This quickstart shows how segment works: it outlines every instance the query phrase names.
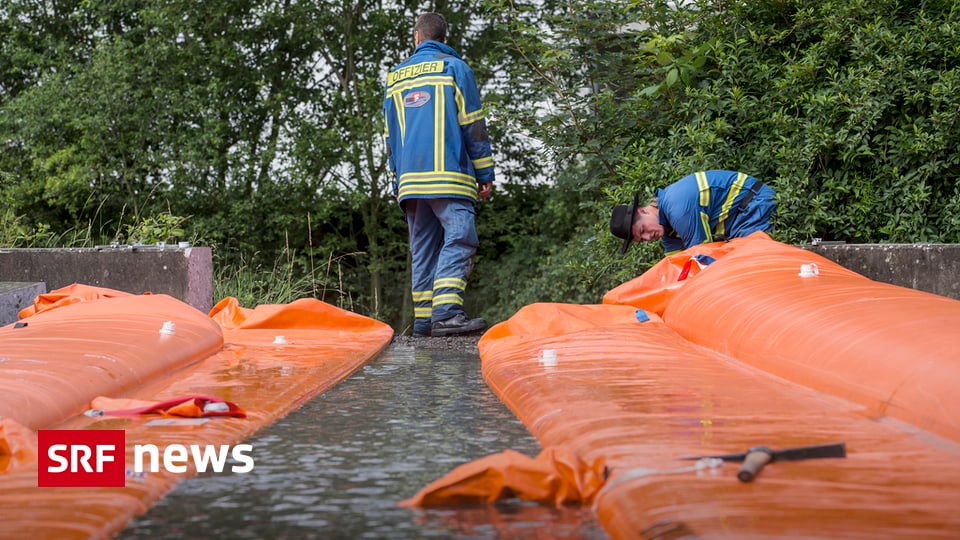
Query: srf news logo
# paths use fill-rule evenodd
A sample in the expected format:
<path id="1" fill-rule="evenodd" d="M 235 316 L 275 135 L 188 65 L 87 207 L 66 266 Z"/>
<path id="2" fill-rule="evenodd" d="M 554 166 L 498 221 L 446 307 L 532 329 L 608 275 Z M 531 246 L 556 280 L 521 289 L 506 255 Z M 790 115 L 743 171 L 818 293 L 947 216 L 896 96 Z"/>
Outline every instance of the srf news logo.
<path id="1" fill-rule="evenodd" d="M 125 446 L 125 430 L 38 430 L 38 487 L 123 487 L 126 481 Z M 254 464 L 252 457 L 246 454 L 252 451 L 252 446 L 248 444 L 229 446 L 169 444 L 161 452 L 157 446 L 150 444 L 134 446 L 134 473 L 141 473 L 148 469 L 152 472 L 159 472 L 161 465 L 168 472 L 183 473 L 188 470 L 187 464 L 191 459 L 198 472 L 205 472 L 209 467 L 215 472 L 223 472 L 227 464 L 227 458 L 232 457 L 238 464 L 231 465 L 233 473 L 245 473 L 253 470 Z"/>

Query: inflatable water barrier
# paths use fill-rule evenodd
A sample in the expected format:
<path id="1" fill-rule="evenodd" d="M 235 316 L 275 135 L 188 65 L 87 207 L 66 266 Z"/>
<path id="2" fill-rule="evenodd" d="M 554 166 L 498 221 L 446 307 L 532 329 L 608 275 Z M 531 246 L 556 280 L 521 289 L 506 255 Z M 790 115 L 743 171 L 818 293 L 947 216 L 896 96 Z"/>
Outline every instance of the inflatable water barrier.
<path id="1" fill-rule="evenodd" d="M 187 459 L 184 472 L 133 471 L 136 447 L 155 447 L 161 453 L 172 445 L 234 445 L 339 382 L 378 354 L 393 338 L 390 326 L 309 298 L 285 304 L 242 308 L 234 298 L 223 299 L 208 315 L 166 295 L 130 295 L 115 291 L 80 287 L 38 298 L 17 323 L 0 328 L 0 534 L 3 539 L 44 538 L 69 539 L 110 538 L 186 477 L 197 473 L 197 466 Z M 47 430 L 123 430 L 125 437 L 125 481 L 123 487 L 38 487 L 38 434 Z M 245 454 L 256 465 L 256 447 Z"/>
<path id="2" fill-rule="evenodd" d="M 728 242 L 697 246 L 664 259 L 642 275 L 608 292 L 601 305 L 532 304 L 490 329 L 479 342 L 483 374 L 488 384 L 547 449 L 562 448 L 586 463 L 604 462 L 608 477 L 591 501 L 601 522 L 612 538 L 955 538 L 960 525 L 960 398 L 954 388 L 960 380 L 960 350 L 955 346 L 960 313 L 959 301 L 869 280 L 808 251 L 775 242 L 762 233 Z M 745 475 L 744 460 L 757 466 Z"/>

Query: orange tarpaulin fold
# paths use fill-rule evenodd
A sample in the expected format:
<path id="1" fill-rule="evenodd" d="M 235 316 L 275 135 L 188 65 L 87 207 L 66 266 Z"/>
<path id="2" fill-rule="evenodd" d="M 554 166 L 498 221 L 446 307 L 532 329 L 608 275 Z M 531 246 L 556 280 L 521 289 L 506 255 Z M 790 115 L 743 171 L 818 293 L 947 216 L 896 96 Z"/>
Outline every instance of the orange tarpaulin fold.
<path id="1" fill-rule="evenodd" d="M 91 404 L 92 409 L 102 411 L 104 415 L 115 416 L 150 414 L 196 418 L 204 417 L 223 416 L 245 418 L 247 413 L 234 403 L 209 396 L 192 396 L 175 398 L 159 402 L 130 399 L 117 399 L 100 396 L 94 399 Z"/>
<path id="2" fill-rule="evenodd" d="M 9 418 L 0 418 L 0 473 L 17 468 L 23 465 L 35 463 L 37 459 L 37 435 L 34 431 Z"/>
<path id="3" fill-rule="evenodd" d="M 24 319 L 36 314 L 76 303 L 93 301 L 105 298 L 111 298 L 131 296 L 130 293 L 111 289 L 80 284 L 74 284 L 37 296 L 34 300 L 33 305 L 26 307 L 18 312 L 18 318 Z"/>
<path id="4" fill-rule="evenodd" d="M 601 457 L 588 465 L 573 452 L 563 447 L 553 447 L 544 450 L 534 459 L 515 451 L 507 450 L 459 466 L 443 477 L 429 484 L 414 496 L 399 503 L 402 507 L 422 507 L 484 503 L 512 497 L 557 506 L 568 504 L 590 504 L 604 482 L 606 477 L 604 462 Z"/>
<path id="5" fill-rule="evenodd" d="M 302 329 L 309 330 L 320 328 L 327 330 L 364 331 L 380 328 L 383 323 L 312 298 L 302 298 L 286 304 L 262 304 L 253 309 L 241 307 L 236 298 L 226 297 L 216 304 L 209 312 L 209 316 L 226 330 L 265 330 L 274 329 L 295 330 Z"/>
<path id="6" fill-rule="evenodd" d="M 708 243 L 695 246 L 688 249 L 665 257 L 641 275 L 610 290 L 603 297 L 602 304 L 625 305 L 637 306 L 662 316 L 668 305 L 681 288 L 706 269 L 705 265 L 691 264 L 699 256 L 705 256 L 714 259 L 719 259 L 738 248 L 746 240 L 738 238 L 730 241 Z M 771 240 L 766 233 L 759 231 L 747 236 L 753 240 L 762 239 Z"/>

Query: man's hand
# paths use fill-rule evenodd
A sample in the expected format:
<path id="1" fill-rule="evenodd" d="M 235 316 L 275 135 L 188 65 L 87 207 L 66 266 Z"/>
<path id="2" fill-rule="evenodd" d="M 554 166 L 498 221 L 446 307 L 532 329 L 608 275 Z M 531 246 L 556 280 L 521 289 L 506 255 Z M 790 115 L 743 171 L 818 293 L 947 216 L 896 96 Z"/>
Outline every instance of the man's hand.
<path id="1" fill-rule="evenodd" d="M 487 200 L 491 194 L 493 182 L 486 182 L 478 184 L 478 195 L 481 200 Z"/>

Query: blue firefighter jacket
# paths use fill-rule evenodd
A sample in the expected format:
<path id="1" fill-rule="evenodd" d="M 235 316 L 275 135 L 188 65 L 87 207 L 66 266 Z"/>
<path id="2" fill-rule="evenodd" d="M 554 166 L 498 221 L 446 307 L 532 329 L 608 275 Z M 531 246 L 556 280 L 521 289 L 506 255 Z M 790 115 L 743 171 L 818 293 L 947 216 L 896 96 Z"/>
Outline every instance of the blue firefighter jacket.
<path id="1" fill-rule="evenodd" d="M 449 197 L 477 201 L 477 183 L 494 182 L 494 166 L 482 105 L 473 72 L 450 46 L 436 41 L 423 41 L 412 56 L 389 72 L 384 97 L 385 135 L 388 155 L 388 170 L 395 195 L 401 203 L 406 199 Z"/>
<path id="2" fill-rule="evenodd" d="M 664 226 L 664 233 L 661 239 L 666 255 L 695 245 L 745 236 L 756 231 L 767 231 L 771 229 L 770 219 L 777 206 L 774 190 L 746 173 L 724 170 L 710 170 L 691 174 L 657 191 L 660 224 Z M 743 209 L 740 204 L 751 191 L 750 200 Z"/>

